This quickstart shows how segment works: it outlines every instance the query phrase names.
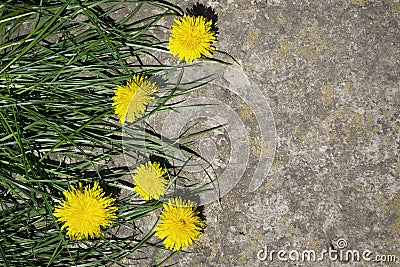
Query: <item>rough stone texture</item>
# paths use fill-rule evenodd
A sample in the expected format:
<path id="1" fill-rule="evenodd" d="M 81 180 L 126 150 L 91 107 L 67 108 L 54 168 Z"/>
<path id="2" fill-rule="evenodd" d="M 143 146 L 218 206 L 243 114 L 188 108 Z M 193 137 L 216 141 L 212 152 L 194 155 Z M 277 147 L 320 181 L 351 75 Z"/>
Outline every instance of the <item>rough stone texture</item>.
<path id="1" fill-rule="evenodd" d="M 168 263 L 182 266 L 367 266 L 375 263 L 330 260 L 326 254 L 324 262 L 280 261 L 275 253 L 273 261 L 257 259 L 257 253 L 266 245 L 273 250 L 314 250 L 318 253 L 324 250 L 337 248 L 337 240 L 341 238 L 348 242 L 347 250 L 371 250 L 373 254 L 389 254 L 397 256 L 397 265 L 400 260 L 400 159 L 399 151 L 400 115 L 400 32 L 399 28 L 400 4 L 398 0 L 384 1 L 352 0 L 319 1 L 303 0 L 216 0 L 202 2 L 213 7 L 219 15 L 220 33 L 217 48 L 230 53 L 239 63 L 252 82 L 260 88 L 267 99 L 275 118 L 276 130 L 276 148 L 274 161 L 265 181 L 253 194 L 248 192 L 249 177 L 255 162 L 250 159 L 243 179 L 218 203 L 209 204 L 204 207 L 207 224 L 204 234 L 189 250 L 190 254 L 180 253 Z M 175 1 L 183 7 L 189 7 L 195 1 Z M 378 266 L 395 266 L 395 263 L 383 263 Z"/>

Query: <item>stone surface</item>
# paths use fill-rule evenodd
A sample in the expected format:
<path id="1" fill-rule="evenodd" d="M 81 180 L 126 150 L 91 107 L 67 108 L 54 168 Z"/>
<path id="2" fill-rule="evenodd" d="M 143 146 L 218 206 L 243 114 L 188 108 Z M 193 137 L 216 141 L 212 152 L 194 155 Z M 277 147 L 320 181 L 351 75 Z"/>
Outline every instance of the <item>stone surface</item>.
<path id="1" fill-rule="evenodd" d="M 204 235 L 188 250 L 193 253 L 179 253 L 168 263 L 183 266 L 366 266 L 375 264 L 364 261 L 345 261 L 344 257 L 332 261 L 326 254 L 323 261 L 281 261 L 275 253 L 272 261 L 257 259 L 257 253 L 266 246 L 271 250 L 286 250 L 294 258 L 305 249 L 314 250 L 319 258 L 322 250 L 335 249 L 342 245 L 338 240 L 345 239 L 348 245 L 341 252 L 371 250 L 371 259 L 378 255 L 396 255 L 398 264 L 400 257 L 400 159 L 399 151 L 400 105 L 400 32 L 399 28 L 400 6 L 398 1 L 339 0 L 335 1 L 233 0 L 215 0 L 202 2 L 214 7 L 219 16 L 219 36 L 217 48 L 230 53 L 240 64 L 240 68 L 262 92 L 272 110 L 276 128 L 276 148 L 271 171 L 265 170 L 266 180 L 255 192 L 250 193 L 248 187 L 256 162 L 254 143 L 258 136 L 249 139 L 248 144 L 253 156 L 242 166 L 245 172 L 239 183 L 218 203 L 206 204 L 203 209 L 208 223 Z M 251 109 L 245 107 L 237 112 L 249 129 L 257 126 Z M 195 1 L 174 1 L 183 7 L 189 7 Z M 379 266 L 395 266 L 397 263 L 384 263 Z M 236 103 L 228 102 L 235 110 Z M 215 57 L 224 57 L 216 52 Z"/>

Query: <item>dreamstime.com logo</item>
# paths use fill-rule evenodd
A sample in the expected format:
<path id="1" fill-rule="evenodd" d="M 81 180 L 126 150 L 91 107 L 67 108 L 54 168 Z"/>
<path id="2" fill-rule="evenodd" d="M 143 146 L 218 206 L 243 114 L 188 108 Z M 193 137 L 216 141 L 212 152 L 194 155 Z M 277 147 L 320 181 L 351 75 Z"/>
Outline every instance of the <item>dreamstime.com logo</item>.
<path id="1" fill-rule="evenodd" d="M 199 205 L 209 204 L 223 197 L 237 184 L 244 175 L 246 170 L 251 170 L 251 178 L 248 191 L 253 192 L 264 182 L 272 164 L 275 151 L 275 141 L 276 133 L 274 121 L 271 109 L 261 89 L 259 89 L 239 67 L 210 62 L 202 62 L 204 63 L 185 66 L 182 72 L 178 68 L 172 75 L 161 73 L 162 87 L 168 93 L 178 84 L 183 86 L 189 85 L 193 82 L 201 83 L 208 82 L 201 90 L 197 90 L 184 96 L 181 103 L 165 112 L 163 117 L 150 122 L 149 124 L 156 127 L 164 143 L 169 144 L 162 148 L 161 154 L 168 155 L 175 160 L 171 165 L 180 167 L 186 172 L 203 178 L 205 182 L 191 186 L 191 190 L 197 190 L 195 202 Z M 201 134 L 196 136 L 199 154 L 196 159 L 198 164 L 190 166 L 193 156 L 180 146 L 180 138 L 190 127 L 197 126 L 199 131 L 204 130 L 208 127 L 217 129 L 210 132 L 215 138 Z M 149 160 L 149 153 L 142 151 L 138 153 L 129 147 L 129 132 L 139 131 L 126 124 L 124 131 L 124 154 L 127 162 L 132 162 L 132 169 L 139 164 Z M 186 197 L 187 187 L 176 184 L 170 193 L 174 195 Z M 214 170 L 219 168 L 219 173 L 212 177 L 207 177 L 204 170 L 208 168 Z M 198 126 L 200 121 L 207 127 Z M 215 179 L 213 183 L 207 181 Z M 150 115 L 149 120 L 154 119 Z M 144 148 L 147 143 L 143 143 Z M 194 182 L 199 183 L 199 179 Z"/>
<path id="2" fill-rule="evenodd" d="M 362 261 L 380 263 L 396 262 L 397 258 L 396 255 L 386 254 L 374 254 L 371 250 L 367 249 L 360 250 L 354 249 L 348 249 L 348 244 L 346 239 L 338 239 L 336 243 L 336 248 L 331 247 L 318 251 L 306 249 L 307 250 L 275 250 L 266 246 L 257 252 L 257 259 L 261 261 L 269 261 L 271 262 L 275 260 L 285 262 L 289 261 L 296 262 L 313 262 L 326 260 L 344 262 L 358 262 Z"/>

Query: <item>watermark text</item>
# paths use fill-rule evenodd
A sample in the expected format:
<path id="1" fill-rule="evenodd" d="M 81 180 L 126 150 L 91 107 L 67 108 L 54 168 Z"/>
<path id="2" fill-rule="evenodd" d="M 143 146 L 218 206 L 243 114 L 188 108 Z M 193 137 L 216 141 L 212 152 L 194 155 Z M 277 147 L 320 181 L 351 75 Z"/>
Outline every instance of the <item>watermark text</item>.
<path id="1" fill-rule="evenodd" d="M 331 261 L 348 262 L 352 261 L 381 262 L 396 262 L 397 258 L 396 255 L 388 254 L 374 254 L 371 250 L 365 249 L 361 250 L 353 249 L 347 249 L 347 241 L 344 239 L 339 239 L 336 243 L 336 248 L 331 246 L 327 249 L 323 249 L 318 251 L 312 249 L 298 250 L 289 250 L 279 249 L 281 250 L 272 249 L 266 245 L 257 252 L 257 259 L 261 261 L 272 261 L 276 260 L 284 262 L 290 261 L 295 262 L 310 262 L 323 261 L 327 259 Z"/>

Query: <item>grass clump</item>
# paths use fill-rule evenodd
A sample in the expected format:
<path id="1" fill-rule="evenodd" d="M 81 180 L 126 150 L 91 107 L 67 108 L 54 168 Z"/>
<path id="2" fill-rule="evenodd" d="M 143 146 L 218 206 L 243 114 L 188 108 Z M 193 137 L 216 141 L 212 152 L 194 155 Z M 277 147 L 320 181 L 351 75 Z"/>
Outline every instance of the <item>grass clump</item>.
<path id="1" fill-rule="evenodd" d="M 128 128 L 121 124 L 112 106 L 115 89 L 138 75 L 151 76 L 162 71 L 166 73 L 181 71 L 182 65 L 173 66 L 161 62 L 157 53 L 168 53 L 167 41 L 158 39 L 157 33 L 162 33 L 163 27 L 158 23 L 165 18 L 183 16 L 183 11 L 179 7 L 166 1 L 56 0 L 58 1 L 3 1 L 0 6 L 0 158 L 0 265 L 7 266 L 106 266 L 116 264 L 136 251 L 145 251 L 149 248 L 166 249 L 152 238 L 154 226 L 147 232 L 141 232 L 134 222 L 161 209 L 162 202 L 152 199 L 147 201 L 139 200 L 135 194 L 117 195 L 121 189 L 132 189 L 133 185 L 122 178 L 131 175 L 128 164 L 114 165 L 114 160 L 122 155 L 125 146 L 139 154 L 170 157 L 161 153 L 162 148 L 169 145 L 144 122 L 146 118 L 156 113 L 173 110 L 172 98 L 187 94 L 200 87 L 203 83 L 194 83 L 188 86 L 177 85 L 167 89 L 160 88 L 161 93 L 147 106 L 147 111 Z M 106 230 L 102 237 L 86 240 L 71 240 L 54 217 L 54 207 L 60 204 L 71 185 L 84 188 L 93 183 L 99 183 L 107 195 L 116 198 L 115 207 L 118 211 L 112 228 Z M 118 231 L 122 226 L 131 230 L 121 236 Z M 117 12 L 124 12 L 128 6 L 131 10 L 123 16 L 117 16 Z M 121 139 L 122 132 L 129 134 L 132 138 Z M 172 252 L 160 261 L 159 265 L 176 252 Z"/>

